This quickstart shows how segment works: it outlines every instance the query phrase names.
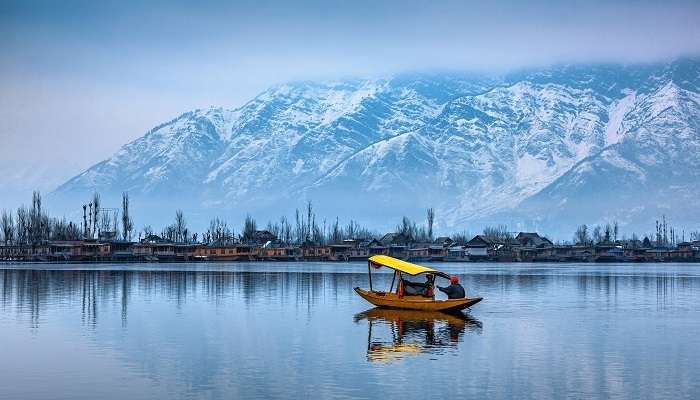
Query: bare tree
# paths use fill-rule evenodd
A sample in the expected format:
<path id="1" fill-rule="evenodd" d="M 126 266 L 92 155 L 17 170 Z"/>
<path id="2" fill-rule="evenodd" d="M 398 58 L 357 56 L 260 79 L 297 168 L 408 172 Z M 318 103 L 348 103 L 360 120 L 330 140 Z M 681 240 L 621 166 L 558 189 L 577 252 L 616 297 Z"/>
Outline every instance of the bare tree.
<path id="1" fill-rule="evenodd" d="M 415 232 L 414 231 L 415 223 L 412 222 L 407 216 L 403 216 L 401 222 L 396 228 L 396 232 L 403 235 L 408 237 L 412 237 Z"/>
<path id="2" fill-rule="evenodd" d="M 176 212 L 174 227 L 174 232 L 175 236 L 174 241 L 179 242 L 183 242 L 184 235 L 186 228 L 186 221 L 182 210 L 178 209 Z"/>
<path id="3" fill-rule="evenodd" d="M 312 232 L 311 236 L 312 240 L 314 243 L 323 244 L 325 239 L 323 235 L 321 228 L 316 224 L 315 214 L 312 219 Z"/>
<path id="4" fill-rule="evenodd" d="M 127 192 L 122 193 L 122 229 L 123 239 L 126 241 L 131 241 L 131 239 L 133 228 L 133 221 L 131 218 L 129 211 L 129 197 Z"/>
<path id="5" fill-rule="evenodd" d="M 50 230 L 49 228 L 50 236 L 50 240 L 78 240 L 81 236 L 81 229 L 71 221 L 72 222 L 68 222 L 65 218 L 59 219 L 55 218 L 51 218 L 49 222 Z"/>
<path id="6" fill-rule="evenodd" d="M 350 220 L 346 228 L 345 234 L 345 238 L 349 239 L 353 239 L 356 238 L 358 231 L 359 226 L 354 220 Z"/>
<path id="7" fill-rule="evenodd" d="M 308 201 L 307 206 L 307 226 L 304 231 L 305 242 L 311 240 L 311 236 L 313 228 L 312 223 L 312 215 L 313 217 L 312 205 L 311 201 Z"/>
<path id="8" fill-rule="evenodd" d="M 3 234 L 3 239 L 6 246 L 14 241 L 14 228 L 15 230 L 14 223 L 12 213 L 5 210 L 3 210 L 0 219 L 0 229 Z"/>
<path id="9" fill-rule="evenodd" d="M 111 231 L 116 231 L 116 221 L 112 222 L 112 217 L 109 209 L 100 208 L 99 211 L 101 211 L 97 215 L 98 224 L 97 226 L 98 237 L 99 239 L 101 234 L 104 238 L 106 234 Z"/>
<path id="10" fill-rule="evenodd" d="M 167 226 L 162 230 L 161 237 L 171 242 L 173 242 L 177 241 L 177 234 L 175 225 L 173 224 L 174 225 L 169 225 Z"/>
<path id="11" fill-rule="evenodd" d="M 333 243 L 338 243 L 342 240 L 341 236 L 342 236 L 341 230 L 339 224 L 339 220 L 337 216 L 336 219 L 331 228 L 330 238 L 330 242 Z"/>
<path id="12" fill-rule="evenodd" d="M 98 217 L 101 204 L 100 194 L 96 192 L 93 195 L 93 199 L 91 203 L 92 205 L 92 223 L 91 234 L 93 238 L 98 234 Z"/>
<path id="13" fill-rule="evenodd" d="M 268 221 L 267 225 L 266 225 L 265 229 L 270 232 L 274 235 L 279 238 L 281 235 L 281 229 L 279 223 L 273 223 L 272 221 Z"/>
<path id="14" fill-rule="evenodd" d="M 633 233 L 631 239 L 631 243 L 633 248 L 635 248 L 639 247 L 638 245 L 639 239 L 638 235 L 635 233 Z"/>
<path id="15" fill-rule="evenodd" d="M 115 240 L 117 239 L 119 235 L 118 224 L 118 211 L 115 211 L 113 215 L 112 222 L 112 227 L 111 232 L 113 232 L 113 237 Z"/>
<path id="16" fill-rule="evenodd" d="M 297 208 L 295 212 L 295 233 L 296 237 L 295 239 L 298 244 L 302 242 L 303 240 L 303 231 L 302 227 L 303 221 L 300 221 L 300 214 L 298 208 Z"/>
<path id="17" fill-rule="evenodd" d="M 285 244 L 290 244 L 292 239 L 291 227 L 286 217 L 284 216 L 283 215 L 280 219 L 280 226 L 281 236 L 280 236 Z"/>
<path id="18" fill-rule="evenodd" d="M 83 204 L 82 209 L 83 207 L 83 217 L 82 232 L 83 238 L 87 238 L 88 225 L 87 224 L 87 204 Z"/>
<path id="19" fill-rule="evenodd" d="M 610 243 L 612 235 L 612 228 L 610 224 L 608 222 L 605 226 L 604 231 L 603 243 Z"/>
<path id="20" fill-rule="evenodd" d="M 467 230 L 463 230 L 463 231 L 453 234 L 452 237 L 455 243 L 462 245 L 466 244 L 471 238 L 470 232 Z"/>
<path id="21" fill-rule="evenodd" d="M 574 243 L 580 245 L 588 245 L 590 241 L 587 224 L 583 224 L 578 227 L 575 233 L 574 238 Z"/>
<path id="22" fill-rule="evenodd" d="M 34 190 L 32 197 L 32 206 L 29 212 L 28 226 L 29 234 L 29 241 L 33 243 L 43 240 L 48 239 L 48 217 L 42 211 L 42 201 L 40 192 Z"/>
<path id="23" fill-rule="evenodd" d="M 508 226 L 501 224 L 496 226 L 488 226 L 484 228 L 483 232 L 484 236 L 494 239 L 498 240 L 505 241 L 512 239 L 512 234 L 508 230 Z"/>
<path id="24" fill-rule="evenodd" d="M 602 242 L 603 238 L 603 237 L 600 226 L 596 225 L 594 228 L 593 233 L 593 240 L 595 244 L 599 244 Z"/>
<path id="25" fill-rule="evenodd" d="M 148 237 L 153 235 L 153 228 L 149 225 L 147 225 L 143 227 L 143 232 L 144 238 L 148 238 Z"/>
<path id="26" fill-rule="evenodd" d="M 205 243 L 210 243 L 229 244 L 233 243 L 235 238 L 234 233 L 228 226 L 226 222 L 216 217 L 210 221 L 209 230 L 203 235 Z"/>
<path id="27" fill-rule="evenodd" d="M 27 244 L 28 240 L 29 232 L 29 210 L 24 206 L 22 206 L 17 209 L 17 218 L 16 233 L 18 242 L 20 245 Z"/>
<path id="28" fill-rule="evenodd" d="M 427 229 L 427 233 L 429 240 L 433 241 L 433 228 L 435 213 L 434 215 L 434 210 L 432 207 L 427 210 L 427 224 L 428 228 Z"/>
<path id="29" fill-rule="evenodd" d="M 666 247 L 668 246 L 668 235 L 667 222 L 664 214 L 663 216 L 663 246 Z"/>
<path id="30" fill-rule="evenodd" d="M 255 220 L 251 215 L 247 215 L 244 222 L 243 236 L 242 237 L 244 241 L 249 242 L 255 240 L 255 233 L 257 230 L 257 224 Z"/>

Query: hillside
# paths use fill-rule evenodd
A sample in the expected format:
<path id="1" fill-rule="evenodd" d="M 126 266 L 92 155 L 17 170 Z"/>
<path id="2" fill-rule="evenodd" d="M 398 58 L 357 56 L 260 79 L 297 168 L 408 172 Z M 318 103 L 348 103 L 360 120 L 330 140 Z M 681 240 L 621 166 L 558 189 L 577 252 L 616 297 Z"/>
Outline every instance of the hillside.
<path id="1" fill-rule="evenodd" d="M 666 64 L 644 65 L 562 66 L 498 76 L 459 74 L 411 74 L 375 79 L 361 79 L 332 82 L 297 82 L 272 87 L 237 109 L 213 108 L 188 112 L 147 132 L 144 136 L 124 146 L 113 156 L 61 185 L 51 196 L 63 204 L 82 200 L 97 189 L 109 199 L 127 190 L 154 224 L 170 216 L 176 207 L 184 208 L 195 222 L 216 215 L 239 218 L 249 211 L 261 219 L 276 218 L 312 199 L 321 215 L 354 218 L 381 229 L 391 228 L 402 214 L 422 219 L 426 207 L 436 207 L 439 229 L 450 230 L 490 223 L 506 223 L 514 228 L 546 230 L 567 239 L 575 224 L 619 219 L 623 228 L 649 230 L 661 212 L 690 224 L 700 222 L 693 202 L 700 194 L 700 128 L 700 61 L 685 59 Z"/>

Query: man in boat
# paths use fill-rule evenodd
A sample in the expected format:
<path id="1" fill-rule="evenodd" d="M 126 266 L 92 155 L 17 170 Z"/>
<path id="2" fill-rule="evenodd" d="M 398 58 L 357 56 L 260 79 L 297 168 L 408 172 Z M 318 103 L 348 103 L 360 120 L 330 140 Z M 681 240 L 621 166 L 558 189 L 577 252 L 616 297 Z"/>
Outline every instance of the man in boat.
<path id="1" fill-rule="evenodd" d="M 450 285 L 446 287 L 442 287 L 438 286 L 438 289 L 447 295 L 449 299 L 460 299 L 465 297 L 465 291 L 463 287 L 459 282 L 458 277 L 453 274 L 450 278 Z"/>

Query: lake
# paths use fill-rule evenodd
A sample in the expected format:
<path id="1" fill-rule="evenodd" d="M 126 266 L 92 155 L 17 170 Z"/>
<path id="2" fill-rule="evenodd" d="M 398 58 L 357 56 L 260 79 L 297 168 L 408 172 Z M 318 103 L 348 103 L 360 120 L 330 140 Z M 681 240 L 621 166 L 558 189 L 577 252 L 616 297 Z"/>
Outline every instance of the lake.
<path id="1" fill-rule="evenodd" d="M 629 399 L 700 399 L 700 264 L 601 265 L 597 264 L 477 264 L 435 263 L 431 265 L 460 276 L 469 296 L 483 296 L 484 300 L 461 315 L 375 310 L 352 291 L 355 286 L 367 287 L 367 268 L 365 263 L 226 263 L 212 264 L 71 265 L 0 265 L 0 399 L 282 398 L 355 398 L 416 399 L 437 398 L 550 399 L 624 398 Z M 373 273 L 373 287 L 389 286 L 391 274 Z"/>

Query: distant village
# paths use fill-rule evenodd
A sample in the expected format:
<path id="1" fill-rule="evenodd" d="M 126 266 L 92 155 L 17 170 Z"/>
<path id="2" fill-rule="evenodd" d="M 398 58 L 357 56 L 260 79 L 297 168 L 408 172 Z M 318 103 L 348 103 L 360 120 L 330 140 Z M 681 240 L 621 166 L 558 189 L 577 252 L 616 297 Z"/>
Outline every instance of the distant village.
<path id="1" fill-rule="evenodd" d="M 63 263 L 124 262 L 269 261 L 361 261 L 380 254 L 411 261 L 482 262 L 700 262 L 700 233 L 691 231 L 688 238 L 668 227 L 665 218 L 656 222 L 656 234 L 642 237 L 618 238 L 618 223 L 590 228 L 582 224 L 574 233 L 572 242 L 556 243 L 536 232 L 509 232 L 506 226 L 488 227 L 480 234 L 471 236 L 465 232 L 448 236 L 433 237 L 434 210 L 427 209 L 426 223 L 420 225 L 404 217 L 393 232 L 377 234 L 352 221 L 341 227 L 337 218 L 329 224 L 326 220 L 319 222 L 309 202 L 305 210 L 296 212 L 293 224 L 284 217 L 260 230 L 252 216 L 246 218 L 242 232 L 237 236 L 227 223 L 217 218 L 212 220 L 208 229 L 201 234 L 189 232 L 183 211 L 176 211 L 173 223 L 156 233 L 146 225 L 134 239 L 134 225 L 130 215 L 128 194 L 123 195 L 121 209 L 103 208 L 98 194 L 83 206 L 83 220 L 77 224 L 48 216 L 42 209 L 41 194 L 34 193 L 31 207 L 20 207 L 15 214 L 4 210 L 0 215 L 0 262 L 58 262 Z"/>

